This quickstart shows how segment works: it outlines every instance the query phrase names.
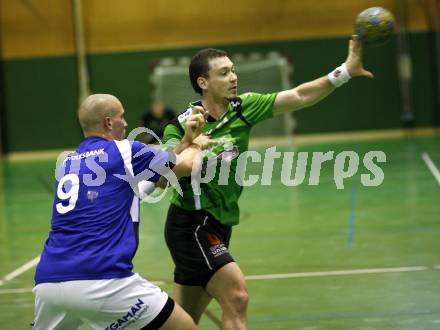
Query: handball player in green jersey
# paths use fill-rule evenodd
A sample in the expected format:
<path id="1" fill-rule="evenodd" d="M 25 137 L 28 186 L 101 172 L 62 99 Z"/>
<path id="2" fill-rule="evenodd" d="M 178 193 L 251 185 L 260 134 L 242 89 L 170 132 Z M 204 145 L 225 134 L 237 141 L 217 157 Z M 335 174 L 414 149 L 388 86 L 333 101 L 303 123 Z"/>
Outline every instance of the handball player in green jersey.
<path id="1" fill-rule="evenodd" d="M 179 182 L 183 192 L 183 196 L 174 191 L 172 196 L 165 229 L 165 237 L 174 263 L 175 299 L 193 318 L 197 323 L 212 298 L 216 299 L 222 308 L 222 329 L 247 329 L 246 313 L 248 296 L 243 273 L 228 251 L 232 226 L 239 224 L 239 210 L 238 201 L 243 188 L 236 179 L 238 155 L 248 150 L 248 144 L 251 128 L 258 123 L 284 113 L 298 110 L 313 105 L 326 97 L 352 77 L 362 76 L 373 78 L 373 74 L 363 69 L 361 44 L 357 36 L 353 36 L 349 43 L 348 57 L 344 63 L 329 74 L 317 79 L 300 85 L 292 89 L 268 94 L 248 93 L 237 95 L 238 80 L 233 63 L 224 51 L 209 48 L 200 51 L 192 58 L 189 68 L 190 81 L 194 89 L 202 98 L 198 101 L 192 102 L 189 108 L 164 129 L 164 144 L 182 139 L 187 119 L 194 110 L 204 114 L 206 121 L 203 132 L 210 139 L 219 143 L 210 149 L 218 166 L 223 162 L 230 162 L 229 175 L 225 178 L 218 170 L 209 182 L 200 184 L 199 189 L 194 189 L 190 178 L 182 178 Z"/>

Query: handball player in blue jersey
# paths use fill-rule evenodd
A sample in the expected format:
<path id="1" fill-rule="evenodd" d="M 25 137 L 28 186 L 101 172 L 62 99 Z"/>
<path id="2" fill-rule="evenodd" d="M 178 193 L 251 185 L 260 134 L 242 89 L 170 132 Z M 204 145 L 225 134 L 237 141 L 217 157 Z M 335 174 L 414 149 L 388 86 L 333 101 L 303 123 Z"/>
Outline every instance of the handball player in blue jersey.
<path id="1" fill-rule="evenodd" d="M 204 123 L 203 115 L 192 115 L 183 140 L 173 153 L 155 149 L 138 142 L 125 139 L 126 123 L 123 106 L 115 96 L 104 94 L 96 94 L 88 97 L 79 108 L 79 121 L 85 137 L 76 150 L 68 155 L 57 169 L 56 178 L 56 194 L 54 199 L 51 229 L 35 273 L 35 320 L 33 330 L 76 329 L 84 323 L 93 329 L 196 329 L 195 324 L 189 315 L 159 288 L 132 272 L 132 260 L 138 247 L 134 224 L 139 220 L 139 200 L 136 188 L 139 181 L 146 180 L 155 183 L 163 176 L 171 175 L 179 177 L 191 174 L 192 164 L 201 148 L 192 141 L 200 134 Z"/>

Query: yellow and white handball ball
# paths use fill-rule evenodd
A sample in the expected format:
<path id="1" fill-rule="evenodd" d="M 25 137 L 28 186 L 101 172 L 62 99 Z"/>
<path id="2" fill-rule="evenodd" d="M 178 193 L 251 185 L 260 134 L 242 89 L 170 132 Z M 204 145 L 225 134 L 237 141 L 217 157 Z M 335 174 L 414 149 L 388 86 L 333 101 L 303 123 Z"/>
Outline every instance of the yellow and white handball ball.
<path id="1" fill-rule="evenodd" d="M 391 37 L 394 31 L 395 21 L 393 14 L 387 9 L 380 7 L 371 7 L 358 14 L 355 24 L 355 32 L 364 44 L 371 45 L 379 45 L 388 41 Z"/>

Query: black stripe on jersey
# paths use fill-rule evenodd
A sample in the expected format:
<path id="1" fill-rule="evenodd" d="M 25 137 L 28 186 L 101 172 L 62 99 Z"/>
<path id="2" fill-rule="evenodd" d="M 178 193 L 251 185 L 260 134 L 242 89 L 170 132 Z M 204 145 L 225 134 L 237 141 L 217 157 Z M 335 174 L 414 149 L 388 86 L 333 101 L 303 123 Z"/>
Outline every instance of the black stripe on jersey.
<path id="1" fill-rule="evenodd" d="M 243 109 L 242 108 L 242 100 L 240 97 L 236 97 L 231 101 L 231 105 L 232 105 L 234 111 L 236 111 L 237 117 L 243 121 L 248 127 L 251 127 L 251 125 L 246 119 L 242 113 Z"/>

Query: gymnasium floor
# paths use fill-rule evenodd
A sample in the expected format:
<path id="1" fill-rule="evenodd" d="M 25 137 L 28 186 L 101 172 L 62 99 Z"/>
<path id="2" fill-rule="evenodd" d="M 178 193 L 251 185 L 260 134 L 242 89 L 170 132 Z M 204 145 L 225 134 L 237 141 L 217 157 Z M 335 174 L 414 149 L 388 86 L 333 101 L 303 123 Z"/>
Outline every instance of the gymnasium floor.
<path id="1" fill-rule="evenodd" d="M 333 178 L 333 161 L 323 164 L 319 186 L 308 186 L 307 181 L 298 187 L 285 187 L 280 180 L 280 162 L 276 162 L 272 185 L 246 187 L 241 199 L 242 219 L 240 225 L 234 229 L 230 250 L 247 276 L 250 296 L 249 314 L 249 329 L 440 329 L 440 185 L 422 157 L 423 152 L 440 168 L 440 134 L 428 136 L 359 141 L 347 137 L 345 141 L 307 144 L 295 148 L 286 146 L 277 148 L 283 151 L 333 151 L 353 150 L 362 155 L 371 150 L 383 150 L 387 156 L 387 162 L 381 165 L 385 175 L 383 184 L 378 187 L 363 187 L 359 174 L 368 173 L 362 166 L 354 177 L 345 181 L 345 189 L 337 191 Z M 34 260 L 40 253 L 49 228 L 52 199 L 54 160 L 2 161 L 0 168 L 0 321 L 2 329 L 31 329 L 26 325 L 33 320 L 33 297 L 30 291 L 33 285 Z M 141 244 L 134 262 L 136 272 L 153 281 L 158 281 L 163 289 L 171 293 L 172 265 L 163 237 L 163 230 L 167 201 L 155 205 L 142 204 L 141 223 Z M 203 316 L 200 329 L 218 329 L 212 319 L 220 316 L 219 306 L 214 301 L 209 307 L 211 317 Z M 262 165 L 253 165 L 251 172 L 257 174 Z"/>

